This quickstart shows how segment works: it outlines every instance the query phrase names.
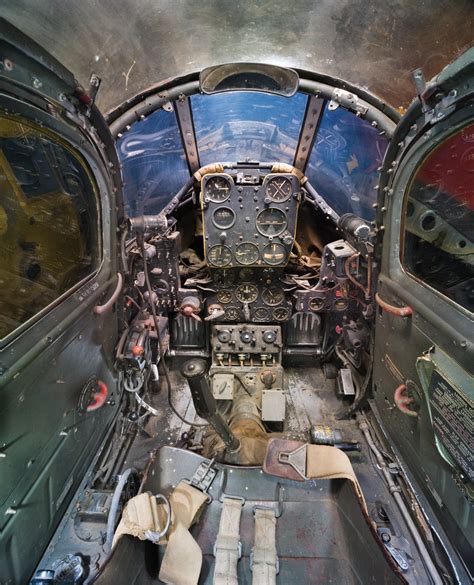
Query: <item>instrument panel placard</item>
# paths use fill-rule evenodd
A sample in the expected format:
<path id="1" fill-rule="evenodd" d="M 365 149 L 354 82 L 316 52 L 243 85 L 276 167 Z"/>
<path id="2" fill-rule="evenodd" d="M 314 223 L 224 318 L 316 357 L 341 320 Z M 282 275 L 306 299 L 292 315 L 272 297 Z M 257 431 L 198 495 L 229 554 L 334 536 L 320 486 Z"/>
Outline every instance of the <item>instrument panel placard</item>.
<path id="1" fill-rule="evenodd" d="M 432 374 L 429 389 L 430 402 L 434 431 L 444 446 L 469 479 L 474 482 L 474 406 L 465 396 L 448 382 L 436 369 Z"/>

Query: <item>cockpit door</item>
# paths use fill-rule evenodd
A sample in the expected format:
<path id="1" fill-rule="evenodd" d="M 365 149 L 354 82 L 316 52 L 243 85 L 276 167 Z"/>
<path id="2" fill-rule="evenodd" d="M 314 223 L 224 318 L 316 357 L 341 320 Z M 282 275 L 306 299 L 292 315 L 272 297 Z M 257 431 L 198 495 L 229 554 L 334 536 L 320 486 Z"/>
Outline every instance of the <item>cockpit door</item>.
<path id="1" fill-rule="evenodd" d="M 474 350 L 473 327 L 474 301 L 474 49 L 471 49 L 425 86 L 420 71 L 414 74 L 419 96 L 406 113 L 396 130 L 386 157 L 381 175 L 377 223 L 381 243 L 380 272 L 377 291 L 376 334 L 374 369 L 374 404 L 377 416 L 434 510 L 446 533 L 445 546 L 454 559 L 458 558 L 459 570 L 474 574 L 474 528 L 472 499 L 474 495 L 473 439 L 474 399 Z"/>
<path id="2" fill-rule="evenodd" d="M 121 281 L 117 258 L 117 227 L 120 216 L 120 174 L 114 144 L 104 120 L 94 105 L 92 93 L 80 87 L 73 75 L 18 30 L 0 19 L 0 583 L 26 583 L 37 564 L 74 493 L 96 455 L 119 407 L 119 389 L 112 361 L 118 332 L 117 301 Z M 94 78 L 90 90 L 95 90 L 99 81 Z"/>

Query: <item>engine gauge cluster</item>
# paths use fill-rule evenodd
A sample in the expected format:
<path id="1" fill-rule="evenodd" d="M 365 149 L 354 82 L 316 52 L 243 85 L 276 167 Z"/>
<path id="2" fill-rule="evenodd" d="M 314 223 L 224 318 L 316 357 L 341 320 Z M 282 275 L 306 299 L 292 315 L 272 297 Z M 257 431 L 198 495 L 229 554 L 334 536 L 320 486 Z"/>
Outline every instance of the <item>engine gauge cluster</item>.
<path id="1" fill-rule="evenodd" d="M 206 261 L 210 267 L 216 268 L 257 267 L 283 267 L 287 265 L 293 244 L 300 198 L 300 183 L 298 178 L 291 174 L 273 174 L 261 175 L 254 170 L 253 180 L 249 181 L 245 172 L 231 174 L 223 173 L 205 175 L 202 180 L 201 189 L 201 201 Z"/>

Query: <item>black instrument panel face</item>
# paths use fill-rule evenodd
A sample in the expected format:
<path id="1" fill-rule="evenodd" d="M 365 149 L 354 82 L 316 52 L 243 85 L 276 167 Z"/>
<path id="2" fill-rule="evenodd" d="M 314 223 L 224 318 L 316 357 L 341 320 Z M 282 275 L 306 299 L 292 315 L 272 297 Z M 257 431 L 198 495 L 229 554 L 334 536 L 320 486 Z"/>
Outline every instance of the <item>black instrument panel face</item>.
<path id="1" fill-rule="evenodd" d="M 209 174 L 203 177 L 201 188 L 201 201 L 203 217 L 205 253 L 207 263 L 212 268 L 263 267 L 283 267 L 287 265 L 291 249 L 293 245 L 300 199 L 300 182 L 296 176 L 289 174 L 267 174 L 261 184 L 251 183 L 236 183 L 233 177 L 227 174 Z"/>

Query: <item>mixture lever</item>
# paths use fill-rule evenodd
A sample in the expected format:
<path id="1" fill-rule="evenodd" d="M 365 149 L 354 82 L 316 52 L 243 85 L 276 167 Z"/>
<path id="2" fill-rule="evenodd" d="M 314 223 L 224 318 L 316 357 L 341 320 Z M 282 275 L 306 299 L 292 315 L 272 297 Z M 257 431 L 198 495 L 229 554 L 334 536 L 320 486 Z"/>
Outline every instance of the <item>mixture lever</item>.
<path id="1" fill-rule="evenodd" d="M 217 403 L 211 391 L 207 375 L 207 364 L 205 360 L 198 358 L 194 358 L 185 362 L 181 370 L 182 375 L 187 379 L 196 411 L 198 415 L 208 421 L 222 440 L 229 452 L 237 452 L 240 448 L 240 440 L 234 435 L 229 426 L 217 409 Z"/>

